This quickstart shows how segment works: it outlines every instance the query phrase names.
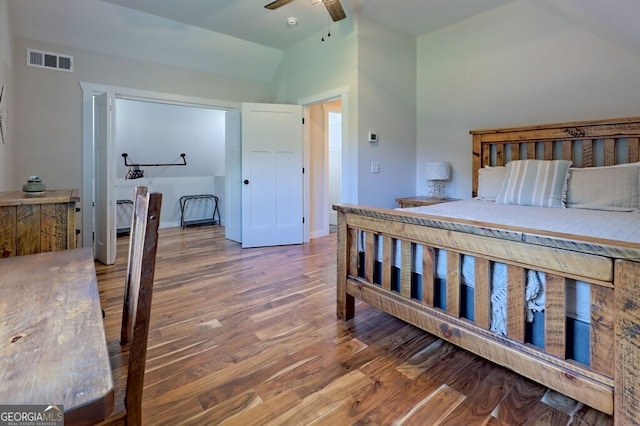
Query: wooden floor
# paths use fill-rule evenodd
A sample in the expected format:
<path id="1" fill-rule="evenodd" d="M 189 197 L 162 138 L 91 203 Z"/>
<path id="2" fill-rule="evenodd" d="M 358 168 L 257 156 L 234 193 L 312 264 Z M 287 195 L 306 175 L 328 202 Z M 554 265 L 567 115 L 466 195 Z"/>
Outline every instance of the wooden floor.
<path id="1" fill-rule="evenodd" d="M 223 228 L 216 226 L 160 229 L 143 406 L 145 425 L 210 424 L 247 425 L 401 425 L 502 425 L 611 425 L 610 418 L 484 360 L 445 343 L 424 332 L 362 303 L 357 305 L 355 319 L 346 323 L 335 318 L 336 234 L 299 246 L 246 249 L 224 238 Z M 110 348 L 117 348 L 128 238 L 118 238 L 118 262 L 112 266 L 96 264 Z M 120 368 L 121 359 L 113 358 L 114 368 Z"/>

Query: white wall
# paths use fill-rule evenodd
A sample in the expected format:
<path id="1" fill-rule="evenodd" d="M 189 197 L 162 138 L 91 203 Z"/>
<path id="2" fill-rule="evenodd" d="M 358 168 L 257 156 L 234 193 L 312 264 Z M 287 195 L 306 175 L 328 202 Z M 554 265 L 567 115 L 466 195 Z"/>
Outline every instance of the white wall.
<path id="1" fill-rule="evenodd" d="M 13 113 L 13 101 L 15 89 L 13 81 L 13 69 L 11 37 L 11 27 L 8 14 L 8 0 L 0 0 L 0 87 L 4 86 L 3 101 L 0 105 L 0 113 L 3 117 L 3 123 L 4 143 L 0 142 L 0 191 L 17 189 L 8 184 L 13 170 L 12 152 L 13 148 L 13 144 L 11 134 L 12 126 L 10 123 L 10 117 Z"/>
<path id="2" fill-rule="evenodd" d="M 640 94 L 640 57 L 630 51 L 617 47 L 542 7 L 536 1 L 522 0 L 418 38 L 417 126 L 418 144 L 416 189 L 418 193 L 426 193 L 424 162 L 432 160 L 447 160 L 453 165 L 453 179 L 448 188 L 448 196 L 470 198 L 472 149 L 469 130 L 475 129 L 630 116 L 638 116 Z"/>
<path id="3" fill-rule="evenodd" d="M 357 99 L 357 38 L 355 26 L 350 21 L 344 20 L 332 26 L 332 36 L 321 41 L 322 34 L 308 38 L 286 51 L 273 85 L 275 103 L 292 103 L 306 105 L 313 104 L 337 97 L 341 97 L 344 117 L 343 142 L 343 178 L 347 181 L 343 188 L 342 198 L 345 202 L 358 203 L 357 124 L 358 120 Z"/>
<path id="4" fill-rule="evenodd" d="M 117 176 L 124 177 L 127 171 L 121 153 L 128 153 L 128 163 L 145 163 L 150 164 L 181 163 L 180 154 L 186 153 L 187 166 L 144 167 L 145 177 L 224 176 L 225 111 L 211 109 L 123 99 L 116 99 L 116 119 L 115 148 L 117 159 Z"/>
<path id="5" fill-rule="evenodd" d="M 307 39 L 285 52 L 278 80 L 275 85 L 277 102 L 304 103 L 310 99 L 316 101 L 325 93 L 334 94 L 340 90 L 348 95 L 342 98 L 343 104 L 343 188 L 342 199 L 346 202 L 388 207 L 393 207 L 395 198 L 404 195 L 410 195 L 414 192 L 415 172 L 416 117 L 415 86 L 416 77 L 415 38 L 394 31 L 377 22 L 355 17 L 355 26 L 337 26 L 338 31 L 332 30 L 332 36 L 321 43 L 320 35 Z M 374 145 L 367 141 L 368 130 L 380 134 L 381 142 Z M 371 174 L 371 161 L 380 161 L 381 173 Z"/>
<path id="6" fill-rule="evenodd" d="M 32 174 L 39 174 L 50 188 L 82 188 L 82 96 L 80 82 L 84 82 L 202 98 L 238 101 L 267 102 L 271 100 L 270 88 L 267 84 L 193 71 L 167 66 L 19 38 L 16 38 L 14 54 L 17 99 L 14 112 L 16 149 L 13 157 L 14 169 L 11 185 L 16 186 Z M 74 73 L 27 67 L 25 58 L 27 47 L 74 56 Z"/>
<path id="7" fill-rule="evenodd" d="M 46 41 L 53 44 L 120 57 L 127 57 L 151 63 L 156 63 L 242 80 L 255 81 L 270 84 L 282 56 L 281 50 L 192 26 L 101 0 L 9 0 L 14 36 L 26 39 Z M 150 72 L 149 76 L 152 80 L 156 77 Z"/>
<path id="8" fill-rule="evenodd" d="M 372 20 L 360 19 L 358 30 L 358 177 L 359 184 L 358 203 L 383 207 L 396 207 L 395 198 L 414 194 L 416 137 L 416 38 L 398 32 Z M 378 136 L 378 142 L 371 144 L 368 140 L 368 132 L 375 132 Z M 371 162 L 380 162 L 380 173 L 371 173 Z"/>

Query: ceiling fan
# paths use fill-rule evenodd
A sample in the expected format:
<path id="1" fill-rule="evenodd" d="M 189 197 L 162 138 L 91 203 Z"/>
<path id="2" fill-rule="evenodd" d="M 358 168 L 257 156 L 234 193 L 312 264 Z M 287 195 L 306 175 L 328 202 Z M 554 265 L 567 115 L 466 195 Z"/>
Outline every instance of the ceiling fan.
<path id="1" fill-rule="evenodd" d="M 336 22 L 346 18 L 346 14 L 339 0 L 321 0 L 326 7 L 333 21 Z M 270 10 L 274 10 L 279 8 L 287 4 L 292 2 L 294 0 L 276 0 L 264 6 Z"/>

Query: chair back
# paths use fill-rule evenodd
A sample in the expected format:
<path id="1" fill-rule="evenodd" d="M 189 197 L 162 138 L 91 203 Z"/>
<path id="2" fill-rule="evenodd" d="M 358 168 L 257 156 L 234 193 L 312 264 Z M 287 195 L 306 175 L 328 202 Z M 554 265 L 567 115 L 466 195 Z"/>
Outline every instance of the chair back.
<path id="1" fill-rule="evenodd" d="M 148 336 L 151 304 L 153 286 L 162 194 L 158 193 L 149 194 L 146 187 L 135 187 L 134 209 L 130 234 L 129 253 L 125 286 L 125 298 L 124 302 L 120 344 L 129 346 L 129 357 L 125 401 L 125 407 L 126 411 L 125 420 L 128 425 L 141 425 L 141 407 Z"/>

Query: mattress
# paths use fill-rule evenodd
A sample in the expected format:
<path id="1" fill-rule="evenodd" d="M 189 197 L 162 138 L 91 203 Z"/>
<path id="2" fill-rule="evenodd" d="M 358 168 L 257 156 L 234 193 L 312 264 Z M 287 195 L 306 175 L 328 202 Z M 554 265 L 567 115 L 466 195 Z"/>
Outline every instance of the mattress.
<path id="1" fill-rule="evenodd" d="M 474 199 L 468 199 L 434 205 L 400 209 L 406 211 L 483 222 L 499 225 L 514 226 L 559 233 L 563 233 L 623 242 L 640 243 L 640 212 L 619 212 L 571 208 L 556 208 L 510 205 Z"/>

